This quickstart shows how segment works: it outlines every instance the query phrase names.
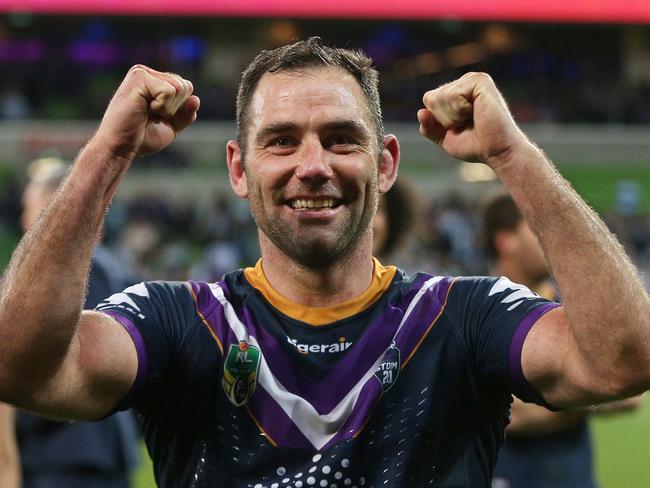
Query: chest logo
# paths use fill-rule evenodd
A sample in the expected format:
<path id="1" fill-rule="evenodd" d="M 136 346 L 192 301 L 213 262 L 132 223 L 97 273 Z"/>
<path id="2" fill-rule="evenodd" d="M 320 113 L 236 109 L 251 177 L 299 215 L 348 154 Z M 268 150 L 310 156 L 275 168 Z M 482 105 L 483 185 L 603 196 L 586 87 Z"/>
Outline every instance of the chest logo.
<path id="1" fill-rule="evenodd" d="M 380 382 L 384 392 L 388 391 L 396 381 L 397 377 L 399 373 L 401 364 L 400 359 L 400 350 L 393 344 L 386 351 L 383 358 L 376 371 L 375 376 Z"/>
<path id="2" fill-rule="evenodd" d="M 225 359 L 223 381 L 223 386 L 226 394 L 232 403 L 236 406 L 241 406 L 248 402 L 253 394 L 257 383 L 257 379 L 260 363 L 260 351 L 258 347 L 251 345 L 244 341 L 241 341 L 237 344 L 231 344 Z"/>

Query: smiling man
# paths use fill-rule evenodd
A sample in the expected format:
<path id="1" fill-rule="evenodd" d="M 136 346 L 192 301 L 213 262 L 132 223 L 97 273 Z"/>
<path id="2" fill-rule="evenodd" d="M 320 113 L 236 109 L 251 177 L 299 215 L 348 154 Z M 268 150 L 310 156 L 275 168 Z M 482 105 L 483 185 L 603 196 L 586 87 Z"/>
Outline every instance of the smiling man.
<path id="1" fill-rule="evenodd" d="M 0 399 L 43 414 L 66 418 L 96 418 L 133 405 L 141 415 L 158 483 L 165 487 L 302 487 L 388 486 L 488 487 L 514 393 L 521 399 L 559 408 L 590 404 L 642 392 L 650 387 L 650 314 L 648 297 L 627 257 L 603 224 L 563 180 L 541 151 L 520 132 L 489 75 L 474 73 L 424 94 L 424 108 L 417 113 L 421 133 L 458 159 L 490 165 L 507 186 L 541 242 L 564 299 L 562 308 L 503 278 L 455 278 L 405 274 L 372 258 L 371 223 L 380 194 L 389 190 L 397 175 L 400 148 L 395 137 L 383 134 L 376 73 L 362 53 L 324 47 L 314 38 L 260 54 L 243 74 L 238 97 L 238 138 L 227 149 L 231 187 L 238 196 L 248 199 L 259 230 L 262 257 L 255 266 L 229 274 L 219 283 L 142 283 L 106 299 L 95 311 L 81 311 L 91 249 L 106 209 L 119 182 L 137 157 L 162 149 L 196 118 L 199 102 L 187 80 L 142 66 L 132 68 L 113 98 L 95 135 L 81 152 L 70 175 L 36 225 L 26 234 L 7 272 L 0 310 Z"/>

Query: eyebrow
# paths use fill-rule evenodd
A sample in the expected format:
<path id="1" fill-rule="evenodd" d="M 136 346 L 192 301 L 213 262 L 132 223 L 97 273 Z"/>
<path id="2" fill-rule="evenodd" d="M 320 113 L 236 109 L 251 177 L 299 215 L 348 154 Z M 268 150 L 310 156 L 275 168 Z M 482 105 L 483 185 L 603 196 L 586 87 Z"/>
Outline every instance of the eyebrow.
<path id="1" fill-rule="evenodd" d="M 256 142 L 259 143 L 275 135 L 284 133 L 293 132 L 298 130 L 298 125 L 292 122 L 278 122 L 276 123 L 272 123 L 263 127 L 257 134 L 256 138 Z"/>
<path id="2" fill-rule="evenodd" d="M 370 134 L 366 126 L 363 124 L 355 120 L 344 119 L 342 120 L 337 120 L 329 122 L 323 124 L 322 128 L 328 131 L 338 131 L 350 133 L 355 135 L 358 137 L 362 137 L 369 138 Z"/>
<path id="3" fill-rule="evenodd" d="M 369 138 L 370 134 L 366 126 L 356 120 L 344 119 L 340 119 L 327 122 L 319 126 L 319 130 L 324 130 L 329 132 L 338 131 L 351 133 L 359 137 Z M 260 129 L 256 137 L 256 142 L 260 143 L 270 137 L 280 134 L 284 134 L 299 131 L 299 125 L 293 122 L 275 122 L 267 125 Z"/>

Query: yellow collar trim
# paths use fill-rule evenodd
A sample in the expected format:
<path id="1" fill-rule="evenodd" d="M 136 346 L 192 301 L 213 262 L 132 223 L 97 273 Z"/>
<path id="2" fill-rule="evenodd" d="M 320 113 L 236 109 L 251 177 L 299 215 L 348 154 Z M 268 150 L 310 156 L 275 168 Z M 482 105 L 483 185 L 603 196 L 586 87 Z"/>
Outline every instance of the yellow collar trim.
<path id="1" fill-rule="evenodd" d="M 262 266 L 262 259 L 258 260 L 254 268 L 249 267 L 244 270 L 244 275 L 248 282 L 261 293 L 272 306 L 291 318 L 315 326 L 325 325 L 351 316 L 365 309 L 377 300 L 389 286 L 396 272 L 396 268 L 392 266 L 384 267 L 377 259 L 373 257 L 373 272 L 371 284 L 364 292 L 352 299 L 336 305 L 327 307 L 309 307 L 298 304 L 287 299 L 275 291 L 265 276 Z"/>

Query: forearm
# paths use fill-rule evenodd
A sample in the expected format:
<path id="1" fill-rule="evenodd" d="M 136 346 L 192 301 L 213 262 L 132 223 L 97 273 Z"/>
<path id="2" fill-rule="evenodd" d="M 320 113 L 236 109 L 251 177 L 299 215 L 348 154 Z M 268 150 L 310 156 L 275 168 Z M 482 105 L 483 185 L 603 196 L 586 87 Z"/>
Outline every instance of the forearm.
<path id="1" fill-rule="evenodd" d="M 553 412 L 541 406 L 535 404 L 525 403 L 517 399 L 515 399 L 511 408 L 511 421 L 507 428 L 508 433 L 520 436 L 527 436 L 546 435 L 567 430 L 583 422 L 586 414 L 585 410 L 570 410 L 557 412 Z"/>
<path id="2" fill-rule="evenodd" d="M 0 404 L 0 486 L 8 488 L 18 488 L 21 484 L 21 471 L 20 460 L 15 435 L 15 419 L 14 410 L 10 407 L 6 405 Z"/>
<path id="3" fill-rule="evenodd" d="M 650 364 L 650 302 L 635 269 L 619 243 L 600 219 L 561 176 L 540 150 L 527 142 L 510 154 L 499 155 L 503 159 L 490 162 L 503 183 L 507 186 L 533 231 L 538 236 L 552 273 L 557 282 L 570 328 L 568 342 L 575 342 L 582 365 L 592 371 L 590 377 L 599 378 L 601 385 L 587 385 L 589 390 L 602 392 L 605 397 L 617 397 L 637 393 L 649 387 L 648 380 Z"/>
<path id="4" fill-rule="evenodd" d="M 80 154 L 72 169 L 71 173 L 38 220 L 22 239 L 13 256 L 4 279 L 0 305 L 0 391 L 3 400 L 20 403 L 34 390 L 42 387 L 53 373 L 59 369 L 71 343 L 83 304 L 90 260 L 102 220 L 117 183 L 128 166 L 124 161 L 111 160 L 92 139 Z"/>

